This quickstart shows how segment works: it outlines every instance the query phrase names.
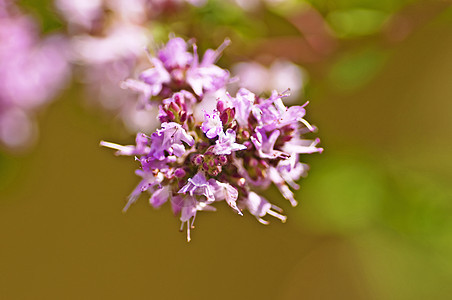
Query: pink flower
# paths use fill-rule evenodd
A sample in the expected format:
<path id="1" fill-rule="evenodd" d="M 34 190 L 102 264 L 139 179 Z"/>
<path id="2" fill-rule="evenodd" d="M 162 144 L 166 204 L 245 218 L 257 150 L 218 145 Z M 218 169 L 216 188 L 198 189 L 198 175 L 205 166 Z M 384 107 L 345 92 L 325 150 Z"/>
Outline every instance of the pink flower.
<path id="1" fill-rule="evenodd" d="M 316 130 L 305 119 L 305 105 L 286 107 L 282 101 L 289 94 L 273 92 L 269 98 L 262 98 L 243 88 L 233 97 L 225 93 L 215 101 L 205 93 L 212 89 L 224 90 L 227 72 L 214 65 L 225 44 L 217 50 L 207 50 L 201 63 L 198 62 L 196 46 L 192 55 L 188 50 L 187 42 L 175 37 L 151 60 L 156 62 L 153 67 L 142 73 L 139 81 L 131 81 L 145 93 L 161 98 L 158 117 L 163 125 L 149 137 L 137 135 L 136 146 L 124 146 L 103 142 L 102 145 L 119 150 L 118 154 L 135 156 L 140 165 L 137 174 L 143 178 L 130 197 L 126 208 L 137 199 L 140 192 L 148 191 L 151 195 L 149 201 L 152 206 L 159 207 L 170 200 L 173 211 L 176 215 L 180 214 L 181 230 L 187 226 L 187 240 L 190 241 L 194 221 L 199 211 L 215 210 L 215 203 L 224 200 L 234 212 L 240 215 L 246 210 L 264 224 L 270 223 L 263 218 L 270 215 L 284 222 L 286 218 L 279 207 L 271 203 L 256 192 L 273 184 L 294 207 L 297 203 L 292 189 L 298 189 L 297 180 L 306 175 L 308 167 L 299 161 L 299 155 L 323 151 L 317 145 L 320 141 L 304 139 L 303 134 Z M 211 111 L 205 111 L 199 120 L 195 112 L 210 106 Z M 210 101 L 206 106 L 204 101 Z"/>
<path id="2" fill-rule="evenodd" d="M 59 36 L 53 35 L 42 38 L 39 37 L 39 31 L 34 21 L 27 16 L 23 15 L 14 7 L 13 3 L 5 3 L 0 6 L 0 124 L 0 143 L 11 148 L 23 148 L 30 145 L 37 131 L 34 119 L 35 113 L 51 101 L 65 85 L 69 76 L 69 67 L 66 54 L 67 46 L 66 40 Z M 10 13 L 10 9 L 15 11 L 14 15 Z"/>
<path id="3" fill-rule="evenodd" d="M 154 96 L 171 97 L 172 93 L 177 92 L 184 88 L 190 89 L 198 96 L 203 96 L 204 93 L 213 92 L 225 87 L 229 79 L 229 72 L 215 65 L 215 63 L 223 50 L 227 45 L 229 41 L 225 41 L 216 51 L 211 49 L 207 50 L 201 63 L 199 63 L 196 45 L 193 43 L 194 53 L 188 52 L 188 47 L 186 42 L 180 38 L 172 38 L 168 42 L 162 49 L 158 51 L 157 57 L 151 57 L 150 60 L 153 66 L 140 74 L 139 80 L 149 86 L 149 89 L 140 88 L 144 91 L 146 100 L 149 101 L 149 95 Z M 123 86 L 132 87 L 138 84 L 132 80 L 128 79 Z"/>
<path id="4" fill-rule="evenodd" d="M 201 130 L 202 128 L 202 130 L 210 140 L 222 134 L 223 132 L 223 125 L 220 119 L 220 117 L 217 111 L 214 111 L 214 112 L 210 114 L 206 112 L 205 112 L 204 116 L 205 120 L 202 124 Z"/>
<path id="5" fill-rule="evenodd" d="M 245 150 L 247 147 L 243 145 L 236 143 L 236 132 L 231 129 L 227 129 L 225 133 L 221 132 L 219 137 L 213 149 L 213 152 L 217 155 L 228 155 L 236 151 Z"/>
<path id="6" fill-rule="evenodd" d="M 283 222 L 286 222 L 287 217 L 280 214 L 283 211 L 278 207 L 269 203 L 264 197 L 260 196 L 254 192 L 249 192 L 248 197 L 244 199 L 241 203 L 245 206 L 250 213 L 255 216 L 260 223 L 267 225 L 269 222 L 261 218 L 268 214 L 279 219 Z"/>

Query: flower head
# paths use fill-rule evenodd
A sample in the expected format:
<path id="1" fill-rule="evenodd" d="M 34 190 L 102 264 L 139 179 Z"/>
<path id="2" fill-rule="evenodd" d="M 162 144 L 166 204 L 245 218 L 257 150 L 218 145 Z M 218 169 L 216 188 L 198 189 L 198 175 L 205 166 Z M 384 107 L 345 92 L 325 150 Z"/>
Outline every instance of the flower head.
<path id="1" fill-rule="evenodd" d="M 161 128 L 151 135 L 150 155 L 157 160 L 164 160 L 167 155 L 174 155 L 178 157 L 182 156 L 185 152 L 185 148 L 182 142 L 184 142 L 191 147 L 194 143 L 194 140 L 192 136 L 188 134 L 182 126 L 177 123 L 172 122 L 168 123 L 163 123 Z"/>
<path id="2" fill-rule="evenodd" d="M 244 145 L 236 143 L 236 133 L 235 131 L 231 129 L 227 129 L 226 133 L 221 132 L 219 137 L 214 147 L 213 148 L 213 152 L 217 155 L 228 155 L 232 153 L 233 152 L 247 149 L 248 148 Z"/>
<path id="3" fill-rule="evenodd" d="M 166 69 L 170 71 L 174 69 L 181 69 L 185 68 L 190 65 L 193 60 L 193 55 L 187 51 L 188 46 L 186 42 L 181 38 L 176 37 L 169 40 L 167 44 L 158 52 L 158 58 L 163 64 Z"/>
<path id="4" fill-rule="evenodd" d="M 228 95 L 217 100 L 216 108 L 209 112 L 205 111 L 202 119 L 197 120 L 194 114 L 196 107 L 204 102 L 204 93 L 221 81 L 224 88 L 226 73 L 214 65 L 222 49 L 206 51 L 202 61 L 198 61 L 196 46 L 192 55 L 188 50 L 187 42 L 177 38 L 171 40 L 159 53 L 157 58 L 152 58 L 160 61 L 160 65 L 171 77 L 170 82 L 159 82 L 162 86 L 158 96 L 164 99 L 160 102 L 158 119 L 162 122 L 162 126 L 149 136 L 137 136 L 136 146 L 121 146 L 105 142 L 101 144 L 118 150 L 118 154 L 135 156 L 140 165 L 137 174 L 143 178 L 130 197 L 127 206 L 136 201 L 138 193 L 148 191 L 151 195 L 149 201 L 152 206 L 159 207 L 170 200 L 173 212 L 180 216 L 181 228 L 187 227 L 187 240 L 191 240 L 191 230 L 198 211 L 215 211 L 215 204 L 224 200 L 233 211 L 240 215 L 246 210 L 264 224 L 270 223 L 264 219 L 268 214 L 284 222 L 287 218 L 282 214 L 282 210 L 256 192 L 273 184 L 294 207 L 297 203 L 292 189 L 300 188 L 296 182 L 299 178 L 306 175 L 307 166 L 299 162 L 299 154 L 323 151 L 317 145 L 319 141 L 304 139 L 302 135 L 313 131 L 314 127 L 304 120 L 305 106 L 286 107 L 282 101 L 288 94 L 275 92 L 268 98 L 262 98 L 243 88 L 239 90 L 235 96 Z M 147 80 L 142 74 L 140 83 L 151 85 L 159 81 Z M 147 71 L 152 74 L 157 71 Z"/>
<path id="5" fill-rule="evenodd" d="M 201 195 L 205 196 L 207 200 L 212 201 L 216 200 L 215 199 L 213 191 L 213 187 L 211 185 L 206 179 L 204 172 L 200 171 L 197 174 L 191 178 L 187 178 L 187 183 L 177 192 L 179 193 L 186 194 L 187 192 L 190 196 L 197 195 Z"/>
<path id="6" fill-rule="evenodd" d="M 210 114 L 206 112 L 205 112 L 204 116 L 205 120 L 202 124 L 201 128 L 208 138 L 211 139 L 216 137 L 223 133 L 223 125 L 219 115 L 217 111 L 214 111 L 214 112 Z"/>
<path id="7" fill-rule="evenodd" d="M 143 89 L 144 97 L 146 101 L 150 101 L 152 96 L 169 97 L 174 93 L 183 89 L 192 91 L 196 96 L 200 97 L 207 92 L 213 92 L 225 87 L 229 79 L 229 72 L 214 64 L 224 49 L 229 43 L 227 39 L 217 50 L 208 49 L 200 63 L 199 61 L 196 44 L 193 44 L 193 53 L 188 51 L 188 43 L 181 38 L 176 37 L 170 39 L 167 44 L 158 51 L 157 56 L 149 57 L 152 67 L 142 72 L 139 76 L 138 81 L 148 85 L 149 89 Z M 127 79 L 122 87 L 133 89 L 137 85 L 133 79 Z"/>

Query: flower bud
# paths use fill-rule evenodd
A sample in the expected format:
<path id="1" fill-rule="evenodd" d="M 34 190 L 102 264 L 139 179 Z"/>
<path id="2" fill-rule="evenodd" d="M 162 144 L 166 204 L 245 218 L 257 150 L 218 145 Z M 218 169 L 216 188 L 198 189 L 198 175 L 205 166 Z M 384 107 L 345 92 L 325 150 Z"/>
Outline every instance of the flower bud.
<path id="1" fill-rule="evenodd" d="M 183 178 L 186 174 L 185 170 L 182 168 L 177 168 L 174 173 L 175 176 L 179 178 Z"/>
<path id="2" fill-rule="evenodd" d="M 225 105 L 224 101 L 220 100 L 218 100 L 217 103 L 216 107 L 218 111 L 220 114 L 224 111 L 225 107 Z"/>
<path id="3" fill-rule="evenodd" d="M 202 164 L 204 159 L 203 155 L 199 154 L 196 154 L 196 155 L 192 157 L 192 163 L 196 165 L 200 165 Z"/>
<path id="4" fill-rule="evenodd" d="M 218 155 L 218 160 L 221 165 L 225 165 L 228 161 L 227 157 L 224 155 L 220 155 L 219 157 Z"/>

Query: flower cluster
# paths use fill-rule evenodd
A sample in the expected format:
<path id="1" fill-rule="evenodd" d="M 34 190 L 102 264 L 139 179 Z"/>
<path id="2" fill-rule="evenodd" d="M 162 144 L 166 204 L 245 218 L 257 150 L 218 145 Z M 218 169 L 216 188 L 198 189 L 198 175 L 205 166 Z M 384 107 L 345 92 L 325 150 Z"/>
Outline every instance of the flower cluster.
<path id="1" fill-rule="evenodd" d="M 196 44 L 192 43 L 193 53 L 188 51 L 189 45 L 181 38 L 175 38 L 171 39 L 158 53 L 156 57 L 150 57 L 152 67 L 142 72 L 139 77 L 139 80 L 129 79 L 123 82 L 122 86 L 137 91 L 142 95 L 141 100 L 144 106 L 149 103 L 150 98 L 157 96 L 161 99 L 169 98 L 176 91 L 189 91 L 200 101 L 205 93 L 216 91 L 224 87 L 228 83 L 229 77 L 229 72 L 219 67 L 215 64 L 221 53 L 229 43 L 229 40 L 225 40 L 223 44 L 216 50 L 210 49 L 206 51 L 201 61 L 199 61 Z"/>
<path id="2" fill-rule="evenodd" d="M 316 146 L 320 141 L 303 139 L 302 135 L 315 129 L 305 119 L 305 105 L 286 107 L 282 101 L 288 94 L 275 92 L 268 98 L 259 97 L 243 87 L 233 96 L 227 94 L 221 99 L 217 99 L 215 109 L 204 112 L 204 118 L 198 121 L 193 113 L 203 98 L 204 93 L 224 88 L 227 83 L 229 73 L 214 64 L 223 47 L 216 51 L 208 50 L 199 63 L 195 44 L 193 53 L 187 51 L 187 44 L 181 38 L 173 38 L 151 60 L 154 67 L 143 72 L 138 80 L 128 80 L 126 84 L 142 92 L 143 100 L 161 99 L 158 117 L 162 126 L 149 136 L 142 133 L 137 134 L 136 145 L 123 146 L 102 141 L 101 145 L 116 149 L 118 155 L 134 156 L 141 166 L 135 173 L 143 179 L 130 195 L 125 210 L 138 199 L 141 193 L 147 192 L 151 195 L 149 201 L 152 206 L 159 207 L 169 200 L 174 214 L 179 215 L 182 223 L 181 230 L 186 226 L 188 242 L 197 211 L 215 210 L 214 203 L 224 200 L 237 214 L 242 215 L 245 210 L 255 216 L 260 223 L 267 224 L 264 216 L 269 215 L 285 221 L 282 211 L 258 193 L 273 183 L 294 207 L 297 203 L 290 188 L 298 189 L 296 181 L 306 174 L 308 167 L 299 161 L 299 155 L 323 151 Z"/>

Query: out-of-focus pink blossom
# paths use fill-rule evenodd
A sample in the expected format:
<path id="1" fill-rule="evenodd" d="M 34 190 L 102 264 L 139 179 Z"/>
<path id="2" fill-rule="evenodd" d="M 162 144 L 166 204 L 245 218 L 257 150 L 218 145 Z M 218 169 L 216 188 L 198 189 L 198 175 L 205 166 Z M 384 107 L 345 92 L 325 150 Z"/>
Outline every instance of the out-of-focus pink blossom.
<path id="1" fill-rule="evenodd" d="M 60 36 L 48 36 L 44 38 L 40 38 L 38 28 L 33 20 L 22 13 L 10 3 L 2 2 L 0 6 L 0 123 L 1 127 L 0 134 L 0 142 L 8 147 L 15 148 L 25 147 L 31 144 L 35 138 L 37 131 L 34 119 L 35 112 L 52 100 L 67 81 L 69 73 L 69 67 L 67 59 L 67 42 Z"/>
<path id="2" fill-rule="evenodd" d="M 195 93 L 197 97 L 201 97 L 206 93 L 213 93 L 225 87 L 229 80 L 229 72 L 215 65 L 216 61 L 221 54 L 225 47 L 229 44 L 229 40 L 225 40 L 217 50 L 208 49 L 205 53 L 200 63 L 199 61 L 196 44 L 193 44 L 193 53 L 188 51 L 188 43 L 181 38 L 173 37 L 158 51 L 157 55 L 149 58 L 152 67 L 143 71 L 139 76 L 139 80 L 131 79 L 126 80 L 123 84 L 124 87 L 129 88 L 140 93 L 144 104 L 151 104 L 151 97 L 156 96 L 159 98 L 167 98 L 176 90 L 184 90 Z"/>
<path id="3" fill-rule="evenodd" d="M 70 36 L 70 55 L 72 63 L 77 66 L 77 77 L 84 85 L 88 104 L 99 105 L 108 112 L 116 115 L 130 131 L 138 130 L 147 132 L 155 128 L 155 113 L 137 109 L 140 105 L 136 95 L 130 91 L 126 91 L 120 88 L 120 82 L 134 74 L 135 70 L 140 68 L 140 62 L 145 60 L 146 55 L 144 49 L 149 46 L 150 38 L 148 30 L 145 26 L 146 16 L 146 7 L 147 0 L 83 0 L 79 1 L 65 0 L 56 0 L 55 5 L 68 24 L 68 32 Z"/>
<path id="4" fill-rule="evenodd" d="M 66 20 L 70 27 L 78 26 L 84 29 L 90 29 L 94 26 L 95 22 L 101 18 L 102 14 L 102 0 L 79 0 L 75 1 L 71 0 L 55 0 L 55 4 L 57 8 Z"/>
<path id="5" fill-rule="evenodd" d="M 145 116 L 150 116 L 155 120 L 154 107 L 144 105 L 144 100 L 160 92 L 162 85 L 169 80 L 169 73 L 165 79 L 166 70 L 157 67 L 144 72 L 139 77 L 149 84 L 147 86 L 141 82 L 125 79 L 134 77 L 143 70 L 147 60 L 145 48 L 154 48 L 149 30 L 152 26 L 153 18 L 163 13 L 170 13 L 188 4 L 203 5 L 205 0 L 66 0 L 55 0 L 55 6 L 66 22 L 71 41 L 71 61 L 76 65 L 77 77 L 84 85 L 87 93 L 85 98 L 89 104 L 99 105 L 108 112 L 117 115 L 123 122 L 127 129 L 143 128 L 147 133 L 155 129 L 156 123 L 149 120 L 145 121 Z M 184 56 L 174 55 L 169 55 L 177 60 L 183 60 Z M 144 125 L 150 126 L 145 130 Z M 131 90 L 120 89 L 126 87 Z"/>
<path id="6" fill-rule="evenodd" d="M 294 63 L 284 60 L 275 60 L 271 66 L 267 67 L 256 62 L 237 63 L 233 68 L 233 74 L 239 77 L 240 85 L 255 93 L 260 94 L 265 92 L 269 92 L 273 90 L 285 90 L 289 86 L 291 91 L 290 96 L 286 98 L 286 102 L 289 103 L 296 101 L 302 90 L 307 80 L 306 76 L 307 76 L 303 69 Z"/>

